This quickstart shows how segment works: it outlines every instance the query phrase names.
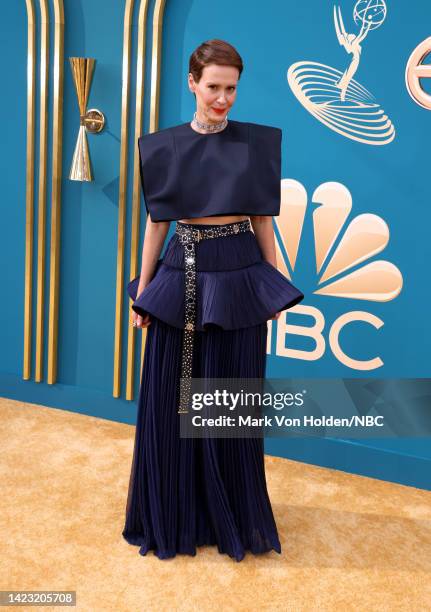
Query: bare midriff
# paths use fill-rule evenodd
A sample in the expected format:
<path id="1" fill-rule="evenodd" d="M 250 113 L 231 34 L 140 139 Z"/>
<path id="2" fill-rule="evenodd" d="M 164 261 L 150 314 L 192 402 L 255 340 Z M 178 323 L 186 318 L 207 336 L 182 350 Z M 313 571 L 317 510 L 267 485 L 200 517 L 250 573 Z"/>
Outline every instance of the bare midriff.
<path id="1" fill-rule="evenodd" d="M 249 216 L 243 215 L 231 215 L 229 216 L 218 216 L 198 218 L 186 219 L 181 219 L 180 222 L 190 224 L 223 224 L 237 222 L 245 220 L 249 218 Z"/>

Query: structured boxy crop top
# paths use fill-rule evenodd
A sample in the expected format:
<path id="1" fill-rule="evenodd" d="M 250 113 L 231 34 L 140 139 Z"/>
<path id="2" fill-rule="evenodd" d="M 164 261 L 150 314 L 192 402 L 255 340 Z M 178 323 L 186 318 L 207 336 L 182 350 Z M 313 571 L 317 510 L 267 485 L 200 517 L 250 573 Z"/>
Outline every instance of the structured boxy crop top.
<path id="1" fill-rule="evenodd" d="M 143 135 L 138 140 L 141 181 L 146 208 L 153 222 L 180 220 L 186 218 L 228 215 L 279 215 L 281 195 L 281 142 L 282 132 L 280 128 L 253 123 L 228 120 L 227 126 L 220 132 L 202 134 L 193 129 L 189 122 Z"/>

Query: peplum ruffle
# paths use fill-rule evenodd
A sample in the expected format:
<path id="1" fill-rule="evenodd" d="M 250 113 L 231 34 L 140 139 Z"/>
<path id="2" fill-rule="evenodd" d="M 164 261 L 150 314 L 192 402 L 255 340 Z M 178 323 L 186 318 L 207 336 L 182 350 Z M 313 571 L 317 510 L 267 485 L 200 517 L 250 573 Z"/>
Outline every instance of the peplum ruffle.
<path id="1" fill-rule="evenodd" d="M 255 236 L 251 231 L 242 234 L 203 241 L 196 246 L 196 331 L 204 331 L 212 325 L 216 325 L 226 330 L 238 329 L 258 325 L 270 319 L 275 313 L 292 307 L 304 298 L 304 294 L 287 279 L 282 273 L 263 258 Z M 183 329 L 185 317 L 185 287 L 183 253 L 183 247 L 179 241 L 175 233 L 170 240 L 164 257 L 157 261 L 153 278 L 137 297 L 139 275 L 129 282 L 127 288 L 128 293 L 133 302 L 131 308 L 141 316 L 152 315 L 172 326 Z"/>

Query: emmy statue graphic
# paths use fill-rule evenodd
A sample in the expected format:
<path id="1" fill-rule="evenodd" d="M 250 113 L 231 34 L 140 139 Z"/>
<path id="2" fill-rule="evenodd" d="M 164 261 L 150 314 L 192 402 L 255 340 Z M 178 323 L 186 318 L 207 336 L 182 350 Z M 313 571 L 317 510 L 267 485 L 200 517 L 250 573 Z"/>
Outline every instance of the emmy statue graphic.
<path id="1" fill-rule="evenodd" d="M 338 41 L 352 57 L 350 64 L 343 73 L 336 69 L 321 63 L 308 61 L 296 62 L 289 67 L 287 77 L 290 88 L 301 104 L 320 121 L 333 130 L 353 140 L 368 144 L 377 145 L 389 144 L 395 137 L 395 127 L 370 92 L 353 78 L 358 69 L 361 53 L 361 44 L 370 31 L 380 27 L 386 18 L 387 8 L 384 0 L 358 0 L 353 11 L 353 19 L 360 28 L 359 34 L 347 33 L 342 18 L 340 7 L 334 5 L 333 12 L 335 29 Z"/>
<path id="2" fill-rule="evenodd" d="M 344 101 L 347 88 L 358 67 L 360 59 L 361 48 L 360 44 L 367 34 L 373 22 L 371 20 L 366 21 L 362 18 L 362 24 L 361 29 L 358 35 L 352 34 L 347 34 L 342 19 L 340 7 L 334 7 L 334 21 L 337 37 L 340 45 L 344 46 L 347 52 L 352 54 L 352 59 L 348 68 L 336 84 L 341 90 L 340 100 Z"/>

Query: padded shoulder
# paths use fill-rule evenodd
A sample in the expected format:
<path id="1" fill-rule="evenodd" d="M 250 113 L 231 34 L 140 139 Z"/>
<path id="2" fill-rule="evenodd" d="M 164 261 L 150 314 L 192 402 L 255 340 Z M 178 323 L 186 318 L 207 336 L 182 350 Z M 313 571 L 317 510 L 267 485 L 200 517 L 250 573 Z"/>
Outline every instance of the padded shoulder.
<path id="1" fill-rule="evenodd" d="M 250 149 L 252 160 L 252 177 L 254 177 L 253 189 L 259 208 L 262 212 L 258 214 L 267 215 L 278 216 L 280 212 L 281 198 L 281 154 L 282 132 L 281 128 L 260 124 L 250 123 Z"/>
<path id="2" fill-rule="evenodd" d="M 282 134 L 282 130 L 277 127 L 258 124 L 251 124 L 251 131 L 250 136 L 256 150 L 266 156 L 269 156 L 274 159 L 280 156 L 281 150 Z"/>
<path id="3" fill-rule="evenodd" d="M 146 207 L 152 221 L 160 221 L 168 219 L 172 201 L 175 196 L 176 163 L 173 136 L 169 127 L 152 133 L 145 134 L 138 138 L 139 159 L 141 183 Z"/>

